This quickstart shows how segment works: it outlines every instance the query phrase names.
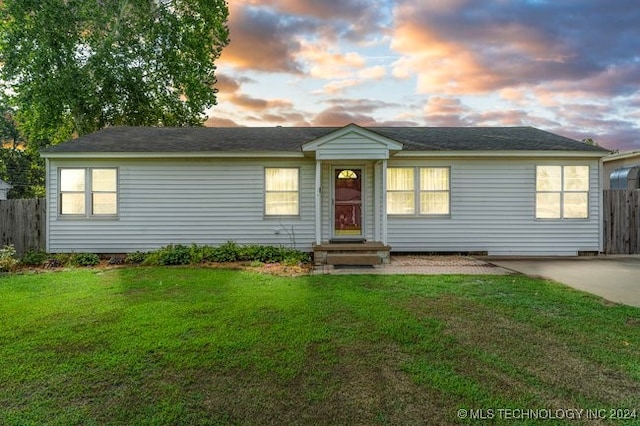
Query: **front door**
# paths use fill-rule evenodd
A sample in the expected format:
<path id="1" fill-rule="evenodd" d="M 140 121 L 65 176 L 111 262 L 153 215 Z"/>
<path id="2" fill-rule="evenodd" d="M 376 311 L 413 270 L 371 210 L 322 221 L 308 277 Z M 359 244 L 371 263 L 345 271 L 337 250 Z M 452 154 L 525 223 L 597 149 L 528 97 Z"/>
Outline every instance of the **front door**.
<path id="1" fill-rule="evenodd" d="M 358 168 L 336 168 L 334 171 L 334 237 L 362 237 L 362 185 L 363 181 L 362 176 L 362 169 Z"/>

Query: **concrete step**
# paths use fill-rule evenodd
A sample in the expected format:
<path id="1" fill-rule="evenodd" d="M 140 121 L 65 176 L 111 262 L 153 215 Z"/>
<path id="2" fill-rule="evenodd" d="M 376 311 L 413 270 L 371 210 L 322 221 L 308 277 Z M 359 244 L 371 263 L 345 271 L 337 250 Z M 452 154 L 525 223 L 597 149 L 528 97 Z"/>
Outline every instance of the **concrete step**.
<path id="1" fill-rule="evenodd" d="M 378 242 L 368 242 L 366 243 L 342 243 L 326 244 L 314 245 L 314 251 L 339 252 L 355 252 L 360 251 L 364 252 L 369 251 L 369 252 L 376 251 L 389 251 L 391 247 Z"/>
<path id="2" fill-rule="evenodd" d="M 327 253 L 326 264 L 331 265 L 378 265 L 382 263 L 382 260 L 378 254 L 347 253 Z"/>

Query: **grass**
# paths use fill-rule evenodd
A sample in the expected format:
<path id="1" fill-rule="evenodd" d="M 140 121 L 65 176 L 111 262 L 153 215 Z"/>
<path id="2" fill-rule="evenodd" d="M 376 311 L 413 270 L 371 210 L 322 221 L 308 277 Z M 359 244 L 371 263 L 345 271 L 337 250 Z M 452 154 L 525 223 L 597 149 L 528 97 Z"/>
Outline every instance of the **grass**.
<path id="1" fill-rule="evenodd" d="M 475 415 L 492 415 L 498 423 L 515 423 L 499 416 L 498 409 L 581 409 L 588 410 L 633 409 L 640 417 L 640 309 L 613 304 L 555 283 L 518 276 L 338 276 L 278 277 L 242 271 L 181 267 L 138 267 L 107 270 L 72 270 L 64 272 L 0 276 L 0 424 L 102 425 L 107 424 L 175 425 L 224 424 L 482 424 L 477 420 L 459 418 L 458 409 L 478 410 Z M 639 418 L 612 422 L 617 424 L 640 424 Z M 557 424 L 563 420 L 548 420 L 543 424 Z"/>

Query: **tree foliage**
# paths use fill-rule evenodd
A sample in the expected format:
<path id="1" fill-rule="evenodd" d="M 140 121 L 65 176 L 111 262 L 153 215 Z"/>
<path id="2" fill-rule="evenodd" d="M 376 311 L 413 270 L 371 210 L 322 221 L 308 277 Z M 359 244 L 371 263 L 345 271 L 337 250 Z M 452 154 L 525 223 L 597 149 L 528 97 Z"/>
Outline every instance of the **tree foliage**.
<path id="1" fill-rule="evenodd" d="M 8 194 L 9 198 L 31 198 L 44 196 L 44 161 L 35 150 L 26 148 L 23 138 L 17 128 L 11 111 L 0 106 L 0 178 L 13 186 Z"/>
<path id="2" fill-rule="evenodd" d="M 0 74 L 9 103 L 16 111 L 15 119 L 29 144 L 41 146 L 69 139 L 73 134 L 82 135 L 110 125 L 201 125 L 205 119 L 204 110 L 215 104 L 215 61 L 228 43 L 228 8 L 225 0 L 4 0 L 0 5 Z"/>

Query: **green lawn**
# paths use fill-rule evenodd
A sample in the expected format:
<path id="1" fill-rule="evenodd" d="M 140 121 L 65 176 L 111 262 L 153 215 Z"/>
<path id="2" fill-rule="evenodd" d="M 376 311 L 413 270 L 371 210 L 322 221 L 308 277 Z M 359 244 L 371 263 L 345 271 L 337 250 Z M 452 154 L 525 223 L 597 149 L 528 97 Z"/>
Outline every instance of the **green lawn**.
<path id="1" fill-rule="evenodd" d="M 640 309 L 617 305 L 551 282 L 516 276 L 341 276 L 277 277 L 242 271 L 201 268 L 137 267 L 107 270 L 74 270 L 62 272 L 0 276 L 0 425 L 183 424 L 482 424 L 487 420 L 460 419 L 459 409 L 472 410 L 466 414 L 515 424 L 504 416 L 520 417 L 534 413 L 558 417 L 570 409 L 583 409 L 585 424 L 610 415 L 610 409 L 628 409 L 612 414 L 637 414 L 637 420 L 614 421 L 610 424 L 640 424 Z M 556 418 L 543 424 L 564 423 Z"/>

